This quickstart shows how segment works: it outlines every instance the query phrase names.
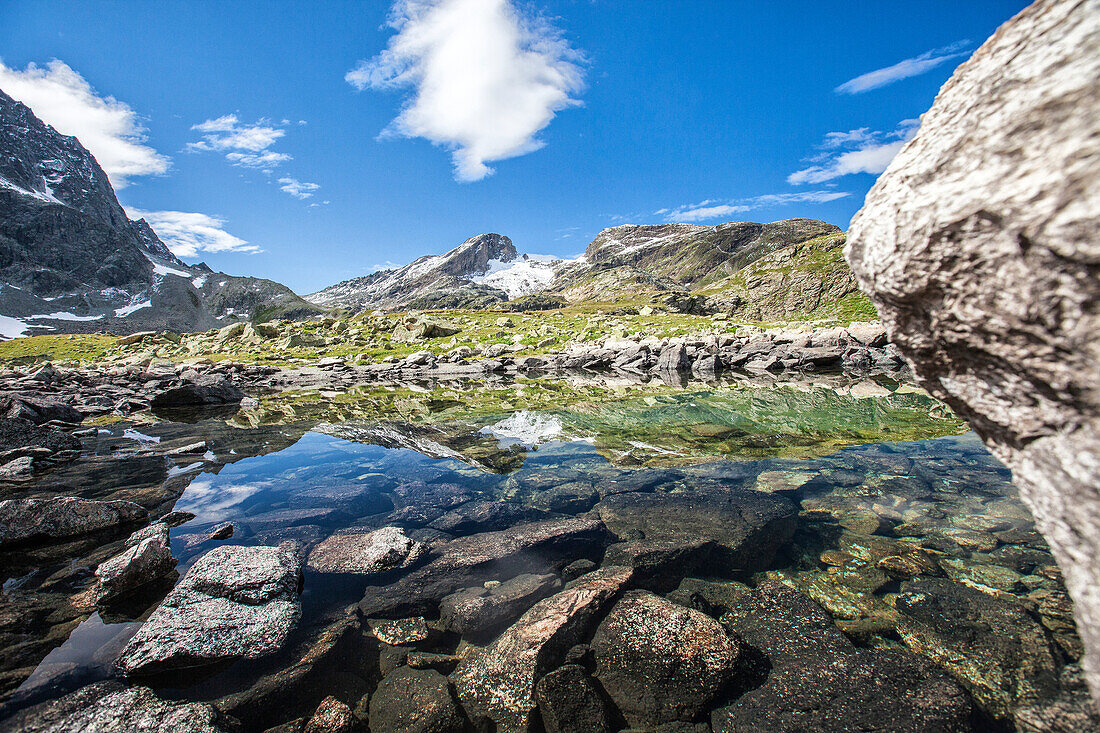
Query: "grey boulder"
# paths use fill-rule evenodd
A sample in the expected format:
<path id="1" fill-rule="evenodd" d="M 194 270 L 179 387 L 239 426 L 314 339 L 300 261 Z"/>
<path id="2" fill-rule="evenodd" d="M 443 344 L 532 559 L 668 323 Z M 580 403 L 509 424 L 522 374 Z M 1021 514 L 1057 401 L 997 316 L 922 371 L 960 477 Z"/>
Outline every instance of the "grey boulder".
<path id="1" fill-rule="evenodd" d="M 35 540 L 60 540 L 146 519 L 147 511 L 139 505 L 125 501 L 98 501 L 72 497 L 39 498 L 0 501 L 0 546 L 12 545 Z"/>
<path id="2" fill-rule="evenodd" d="M 128 676 L 144 675 L 177 669 L 205 666 L 225 660 L 258 658 L 280 649 L 300 616 L 299 590 L 300 582 L 300 561 L 292 550 L 279 547 L 251 547 L 232 546 L 215 548 L 199 558 L 177 585 L 124 648 L 115 664 Z"/>

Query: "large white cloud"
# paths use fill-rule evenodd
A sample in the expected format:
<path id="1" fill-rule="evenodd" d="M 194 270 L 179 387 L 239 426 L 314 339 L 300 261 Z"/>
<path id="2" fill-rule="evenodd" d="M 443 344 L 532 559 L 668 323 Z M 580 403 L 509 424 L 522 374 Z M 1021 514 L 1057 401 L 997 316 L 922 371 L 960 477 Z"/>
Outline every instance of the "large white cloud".
<path id="1" fill-rule="evenodd" d="M 477 181 L 494 172 L 487 163 L 526 154 L 545 144 L 536 137 L 554 118 L 558 111 L 580 103 L 572 96 L 583 87 L 582 58 L 547 21 L 519 11 L 509 0 L 399 0 L 393 7 L 390 24 L 397 30 L 385 50 L 370 61 L 360 61 L 344 78 L 358 89 L 412 89 L 402 111 L 383 134 L 425 138 L 452 151 L 456 180 Z"/>
<path id="2" fill-rule="evenodd" d="M 259 247 L 231 234 L 224 229 L 225 220 L 197 212 L 163 211 L 149 211 L 127 208 L 127 214 L 133 219 L 144 218 L 159 237 L 176 256 L 183 257 L 193 257 L 202 252 L 237 252 L 254 253 L 262 251 Z"/>
<path id="3" fill-rule="evenodd" d="M 916 132 L 920 121 L 912 119 L 902 121 L 895 130 L 887 132 L 871 131 L 866 127 L 845 132 L 828 132 L 821 147 L 824 151 L 810 159 L 815 165 L 796 171 L 788 176 L 787 181 L 794 185 L 823 183 L 847 175 L 859 173 L 879 174 L 884 171 L 900 149 Z"/>
<path id="4" fill-rule="evenodd" d="M 711 199 L 692 204 L 658 210 L 655 214 L 662 216 L 669 222 L 696 222 L 723 219 L 728 220 L 732 216 L 763 208 L 802 203 L 823 203 L 851 196 L 849 192 L 820 190 L 812 191 L 761 195 L 749 198 L 724 201 Z"/>
<path id="5" fill-rule="evenodd" d="M 858 94 L 892 84 L 900 80 L 924 74 L 948 61 L 967 55 L 970 41 L 963 40 L 944 47 L 931 50 L 914 57 L 905 59 L 895 64 L 860 75 L 836 87 L 835 92 L 845 94 Z"/>
<path id="6" fill-rule="evenodd" d="M 146 144 L 146 132 L 137 113 L 126 104 L 110 96 L 100 96 L 82 76 L 66 64 L 56 59 L 41 67 L 31 62 L 24 70 L 13 69 L 0 62 L 0 88 L 10 96 L 30 107 L 37 117 L 63 134 L 74 136 L 91 152 L 116 189 L 124 188 L 132 177 L 165 173 L 171 161 Z"/>

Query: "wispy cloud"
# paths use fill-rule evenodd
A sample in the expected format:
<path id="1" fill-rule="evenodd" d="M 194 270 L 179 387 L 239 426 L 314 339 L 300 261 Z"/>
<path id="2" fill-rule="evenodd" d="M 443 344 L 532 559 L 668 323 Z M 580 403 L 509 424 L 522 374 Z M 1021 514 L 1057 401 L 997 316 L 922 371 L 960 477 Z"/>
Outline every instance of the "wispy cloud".
<path id="1" fill-rule="evenodd" d="M 287 133 L 284 128 L 264 119 L 250 124 L 241 122 L 236 114 L 229 114 L 194 125 L 191 129 L 201 134 L 201 139 L 185 146 L 190 151 L 212 151 L 224 153 L 227 160 L 233 165 L 263 170 L 269 172 L 281 163 L 292 159 L 291 155 L 268 149 Z"/>
<path id="2" fill-rule="evenodd" d="M 857 94 L 883 87 L 903 79 L 921 75 L 951 60 L 967 55 L 971 42 L 967 39 L 946 46 L 928 51 L 917 56 L 905 59 L 895 64 L 860 75 L 836 87 L 834 91 L 841 94 Z"/>
<path id="3" fill-rule="evenodd" d="M 850 196 L 849 192 L 821 190 L 776 194 L 767 194 L 749 198 L 723 201 L 712 199 L 673 208 L 660 209 L 654 213 L 665 218 L 669 222 L 696 222 L 720 219 L 727 219 L 732 216 L 764 208 L 801 203 L 812 204 L 832 201 Z"/>
<path id="4" fill-rule="evenodd" d="M 164 211 L 149 211 L 127 208 L 127 214 L 133 219 L 144 218 L 159 237 L 175 255 L 182 257 L 194 257 L 200 252 L 232 252 L 255 253 L 262 251 L 259 247 L 229 233 L 224 228 L 226 223 L 223 219 L 196 212 Z"/>
<path id="5" fill-rule="evenodd" d="M 281 190 L 289 194 L 294 197 L 302 200 L 311 198 L 317 190 L 321 188 L 319 184 L 308 182 L 303 182 L 291 177 L 283 177 L 278 180 Z"/>
<path id="6" fill-rule="evenodd" d="M 344 78 L 357 89 L 412 89 L 402 111 L 382 135 L 424 138 L 451 151 L 457 181 L 479 181 L 494 172 L 487 163 L 527 154 L 545 145 L 537 136 L 561 110 L 580 103 L 572 97 L 583 87 L 582 57 L 548 21 L 521 10 L 509 0 L 396 0 L 389 21 L 396 32 L 385 50 L 369 61 L 360 61 Z"/>
<path id="7" fill-rule="evenodd" d="M 823 152 L 809 159 L 814 165 L 797 171 L 789 175 L 787 179 L 790 184 L 795 185 L 823 183 L 847 175 L 859 173 L 879 174 L 885 170 L 893 158 L 905 143 L 915 135 L 919 124 L 918 120 L 910 119 L 901 121 L 895 130 L 887 132 L 875 131 L 863 128 L 846 132 L 833 132 L 827 133 L 821 146 Z"/>
<path id="8" fill-rule="evenodd" d="M 137 113 L 126 104 L 110 96 L 100 96 L 81 75 L 63 62 L 55 59 L 42 68 L 31 62 L 23 71 L 10 68 L 0 62 L 0 86 L 8 95 L 30 107 L 37 117 L 63 134 L 76 136 L 96 159 L 116 189 L 125 188 L 132 177 L 165 173 L 171 161 L 146 144 L 146 131 Z"/>

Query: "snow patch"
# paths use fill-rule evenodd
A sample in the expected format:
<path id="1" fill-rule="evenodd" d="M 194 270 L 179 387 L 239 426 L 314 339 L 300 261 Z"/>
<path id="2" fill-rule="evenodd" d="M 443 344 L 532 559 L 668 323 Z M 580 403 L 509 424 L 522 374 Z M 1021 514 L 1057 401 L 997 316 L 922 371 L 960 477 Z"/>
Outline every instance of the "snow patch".
<path id="1" fill-rule="evenodd" d="M 22 337 L 29 327 L 26 323 L 15 318 L 7 316 L 0 315 L 0 338 L 9 339 Z"/>
<path id="2" fill-rule="evenodd" d="M 19 194 L 47 203 L 52 203 L 62 205 L 66 205 L 64 202 L 56 198 L 47 185 L 45 191 L 37 191 L 25 189 L 0 176 L 0 188 L 11 190 Z"/>
<path id="3" fill-rule="evenodd" d="M 207 280 L 207 275 L 203 275 L 192 279 L 192 285 L 197 289 L 201 289 L 205 284 Z"/>
<path id="4" fill-rule="evenodd" d="M 93 316 L 80 316 L 67 312 L 56 312 L 49 314 L 41 314 L 29 316 L 27 320 L 44 319 L 48 319 L 68 321 L 93 321 L 102 319 L 104 317 L 102 314 Z"/>
<path id="5" fill-rule="evenodd" d="M 470 277 L 471 281 L 502 290 L 512 299 L 544 290 L 553 279 L 559 266 L 564 260 L 545 255 L 525 255 L 510 262 L 490 260 L 488 271 L 483 275 Z"/>
<path id="6" fill-rule="evenodd" d="M 150 300 L 145 301 L 115 309 L 114 313 L 116 317 L 126 317 L 139 310 L 153 306 Z"/>

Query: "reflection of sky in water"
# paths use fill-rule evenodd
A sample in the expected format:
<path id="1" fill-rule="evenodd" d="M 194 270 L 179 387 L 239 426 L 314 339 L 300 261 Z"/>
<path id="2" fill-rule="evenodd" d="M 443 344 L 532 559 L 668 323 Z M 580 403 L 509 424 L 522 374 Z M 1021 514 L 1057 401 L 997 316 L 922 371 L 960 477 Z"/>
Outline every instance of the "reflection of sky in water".
<path id="1" fill-rule="evenodd" d="M 74 687 L 75 680 L 64 680 L 65 677 L 76 677 L 83 684 L 106 678 L 112 674 L 114 660 L 122 647 L 141 626 L 140 622 L 105 624 L 98 613 L 95 613 L 73 630 L 66 641 L 49 653 L 18 689 L 16 694 L 20 696 L 35 696 L 47 692 L 52 684 L 61 684 L 68 688 Z"/>
<path id="2" fill-rule="evenodd" d="M 250 497 L 270 486 L 272 482 L 257 482 L 237 484 L 216 483 L 214 479 L 198 478 L 190 484 L 175 505 L 176 510 L 189 512 L 196 515 L 195 522 L 200 523 L 220 522 L 239 515 L 235 508 Z"/>
<path id="3" fill-rule="evenodd" d="M 479 433 L 496 437 L 501 448 L 517 445 L 533 448 L 539 445 L 562 437 L 563 427 L 561 420 L 554 416 L 528 411 L 519 411 L 494 424 L 482 428 Z"/>

